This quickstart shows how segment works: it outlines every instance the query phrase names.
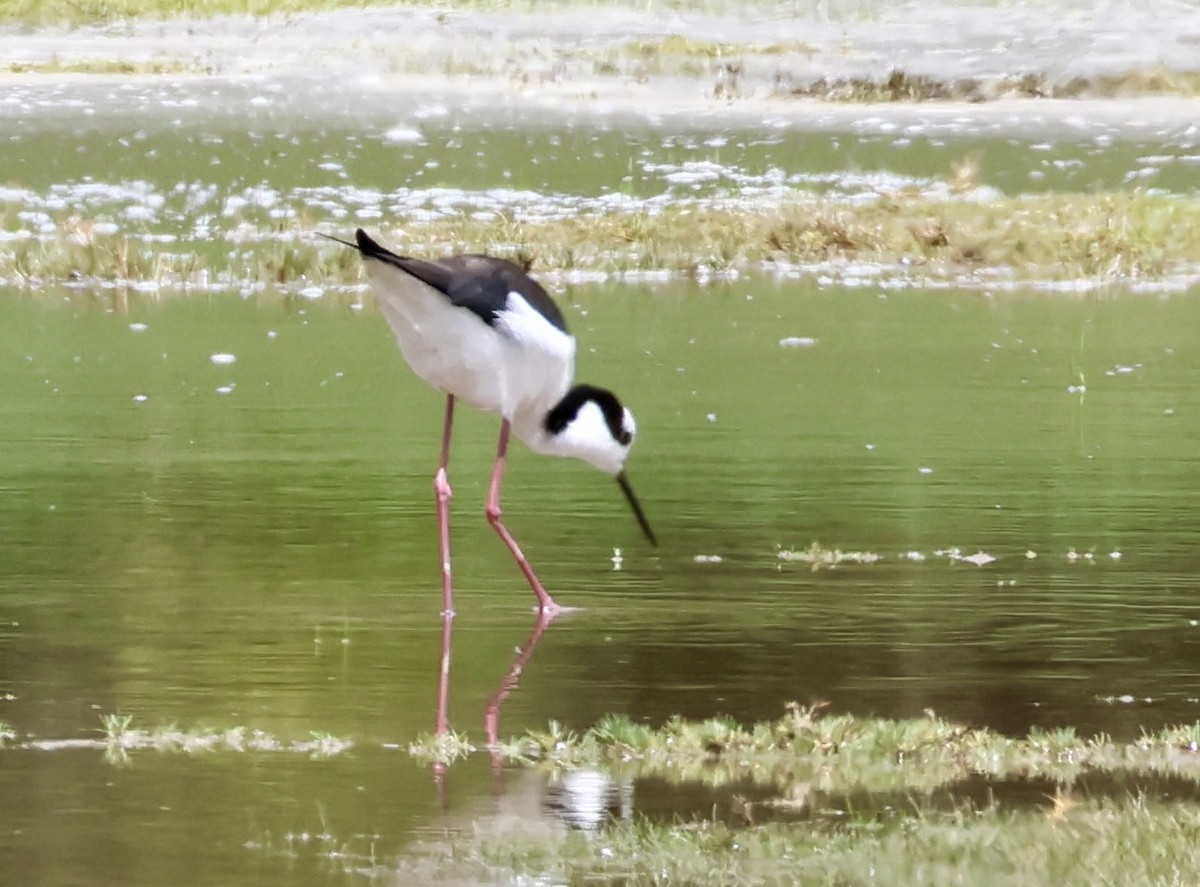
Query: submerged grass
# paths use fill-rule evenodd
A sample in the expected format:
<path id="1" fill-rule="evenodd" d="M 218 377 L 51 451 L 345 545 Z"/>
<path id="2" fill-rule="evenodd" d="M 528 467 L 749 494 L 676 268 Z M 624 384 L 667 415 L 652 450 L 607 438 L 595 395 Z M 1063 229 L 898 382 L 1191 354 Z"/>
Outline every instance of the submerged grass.
<path id="1" fill-rule="evenodd" d="M 926 791 L 982 774 L 994 779 L 1042 778 L 1069 783 L 1084 773 L 1098 770 L 1167 774 L 1200 784 L 1200 723 L 1167 729 L 1130 743 L 1119 743 L 1106 736 L 1079 737 L 1072 728 L 1048 731 L 1036 729 L 1020 740 L 932 717 L 902 721 L 823 715 L 819 706 L 790 705 L 783 718 L 746 727 L 721 717 L 695 723 L 676 718 L 655 730 L 618 716 L 606 718 L 584 733 L 573 734 L 552 723 L 548 731 L 534 731 L 502 745 L 499 752 L 513 761 L 561 766 L 608 765 L 671 781 L 699 782 L 710 786 L 749 783 L 768 789 L 776 800 L 795 799 L 797 786 L 828 792 Z"/>
<path id="2" fill-rule="evenodd" d="M 557 769 L 598 766 L 626 785 L 636 779 L 709 785 L 716 800 L 709 813 L 667 821 L 640 815 L 592 831 L 475 829 L 451 842 L 431 846 L 375 873 L 378 881 L 403 883 L 411 871 L 437 872 L 431 883 L 510 882 L 725 885 L 771 884 L 1180 885 L 1192 883 L 1200 858 L 1200 723 L 1170 728 L 1121 744 L 1105 736 L 1079 737 L 1073 729 L 1037 730 L 1018 740 L 930 717 L 904 721 L 824 715 L 819 708 L 792 704 L 782 718 L 745 727 L 724 717 L 695 722 L 673 719 L 657 729 L 615 715 L 578 734 L 555 724 L 507 742 L 499 749 L 511 762 Z M 1027 787 L 1018 799 L 967 788 L 982 778 L 984 786 L 1014 782 Z"/>
<path id="3" fill-rule="evenodd" d="M 1200 722 L 1162 729 L 1129 742 L 1080 735 L 1071 728 L 1036 730 L 1019 739 L 935 718 L 896 720 L 827 714 L 823 705 L 791 704 L 779 719 L 746 725 L 724 717 L 692 722 L 677 717 L 656 728 L 614 714 L 579 732 L 554 722 L 486 750 L 517 767 L 562 771 L 584 767 L 605 772 L 632 797 L 654 792 L 653 783 L 696 783 L 710 788 L 713 804 L 693 801 L 672 819 L 631 813 L 587 829 L 539 828 L 484 812 L 447 838 L 420 843 L 392 862 L 382 864 L 373 845 L 361 855 L 321 829 L 346 871 L 382 884 L 537 883 L 651 885 L 953 885 L 1191 885 L 1200 869 Z M 241 726 L 227 730 L 138 729 L 125 714 L 103 717 L 103 740 L 92 743 L 113 765 L 132 766 L 134 752 L 301 752 L 317 757 L 340 753 L 351 743 L 317 732 L 308 741 L 288 742 Z M 415 760 L 445 765 L 477 751 L 465 734 L 420 738 L 408 749 Z M 0 724 L 0 749 L 80 747 L 80 742 L 36 740 L 16 744 L 13 729 Z M 1023 786 L 1019 794 L 992 793 L 1006 784 Z M 537 816 L 550 817 L 555 805 L 541 804 Z"/>
<path id="4" fill-rule="evenodd" d="M 474 836 L 441 851 L 432 883 L 600 883 L 630 885 L 929 885 L 1098 885 L 1183 885 L 1192 883 L 1200 861 L 1200 810 L 1133 797 L 1127 801 L 1085 802 L 1057 821 L 1038 812 L 1001 810 L 909 811 L 884 819 L 847 816 L 837 823 L 807 824 L 775 823 L 738 829 L 712 820 L 662 825 L 642 820 L 618 824 L 598 835 L 512 836 L 491 839 Z M 410 860 L 402 860 L 394 872 L 380 873 L 379 880 L 403 882 Z"/>
<path id="5" fill-rule="evenodd" d="M 386 240 L 412 253 L 484 252 L 533 260 L 535 272 L 614 274 L 663 271 L 700 277 L 733 272 L 813 270 L 836 274 L 839 266 L 855 266 L 854 273 L 887 276 L 983 283 L 1014 278 L 1025 281 L 1156 279 L 1178 274 L 1194 275 L 1200 263 L 1200 200 L 1141 191 L 1008 197 L 970 190 L 960 197 L 929 198 L 902 192 L 880 194 L 873 202 L 854 204 L 797 194 L 777 204 L 709 208 L 685 204 L 629 212 L 583 213 L 565 218 L 522 220 L 501 214 L 448 216 L 406 223 L 402 230 L 380 232 Z M 359 282 L 362 272 L 353 252 L 314 235 L 328 224 L 291 222 L 254 230 L 244 221 L 239 225 L 237 249 L 220 238 L 193 244 L 120 233 L 80 235 L 80 219 L 64 217 L 50 234 L 0 240 L 0 280 L 31 286 L 58 283 L 148 283 L 157 288 L 184 289 L 212 284 L 343 285 Z"/>

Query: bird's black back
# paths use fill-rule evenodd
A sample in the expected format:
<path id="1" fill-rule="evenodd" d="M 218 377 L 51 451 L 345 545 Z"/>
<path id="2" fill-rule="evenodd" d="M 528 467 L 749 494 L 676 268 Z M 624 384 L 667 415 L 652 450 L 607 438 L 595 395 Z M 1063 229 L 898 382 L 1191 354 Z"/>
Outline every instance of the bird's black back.
<path id="1" fill-rule="evenodd" d="M 499 314 L 507 309 L 509 293 L 516 292 L 551 324 L 562 332 L 568 332 L 565 320 L 557 306 L 542 286 L 519 266 L 505 259 L 477 254 L 459 255 L 431 261 L 396 255 L 382 246 L 359 228 L 356 232 L 356 245 L 363 256 L 381 261 L 413 276 L 447 296 L 451 304 L 473 312 L 489 325 L 494 325 Z"/>

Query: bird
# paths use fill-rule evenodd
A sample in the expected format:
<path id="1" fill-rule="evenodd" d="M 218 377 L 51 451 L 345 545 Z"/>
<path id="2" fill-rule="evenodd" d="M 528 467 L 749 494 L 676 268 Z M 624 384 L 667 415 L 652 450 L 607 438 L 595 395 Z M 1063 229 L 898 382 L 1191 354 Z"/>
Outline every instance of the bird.
<path id="1" fill-rule="evenodd" d="M 454 410 L 458 400 L 502 418 L 487 499 L 485 516 L 510 551 L 536 597 L 539 616 L 551 617 L 564 610 L 548 593 L 502 519 L 500 495 L 510 437 L 514 434 L 535 453 L 576 458 L 615 478 L 649 543 L 658 543 L 623 467 L 637 434 L 633 414 L 612 391 L 594 385 L 573 383 L 576 343 L 557 304 L 525 268 L 503 258 L 479 254 L 464 254 L 429 260 L 395 254 L 357 228 L 354 242 L 324 235 L 359 252 L 372 289 L 404 358 L 417 376 L 446 396 L 440 456 L 433 484 L 437 506 L 444 614 L 454 615 L 449 530 L 449 504 L 452 494 L 448 471 Z"/>

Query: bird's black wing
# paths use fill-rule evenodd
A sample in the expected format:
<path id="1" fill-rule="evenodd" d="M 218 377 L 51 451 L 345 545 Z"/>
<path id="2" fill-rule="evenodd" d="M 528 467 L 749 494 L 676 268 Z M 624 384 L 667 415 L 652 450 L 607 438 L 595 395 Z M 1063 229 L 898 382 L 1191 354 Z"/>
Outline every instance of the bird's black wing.
<path id="1" fill-rule="evenodd" d="M 448 293 L 453 304 L 472 310 L 490 324 L 494 325 L 496 316 L 508 306 L 509 295 L 514 292 L 523 299 L 553 326 L 564 333 L 568 332 L 565 320 L 556 304 L 540 284 L 517 265 L 507 260 L 483 255 L 469 254 L 439 260 L 437 264 L 450 269 L 454 272 Z"/>
<path id="2" fill-rule="evenodd" d="M 542 287 L 521 268 L 512 262 L 494 257 L 474 254 L 455 256 L 435 261 L 427 261 L 395 254 L 380 245 L 359 228 L 356 232 L 356 247 L 364 257 L 381 261 L 407 273 L 446 295 L 452 304 L 473 312 L 488 324 L 494 326 L 498 316 L 508 305 L 509 292 L 517 293 L 551 324 L 563 332 L 567 332 L 565 320 L 555 303 Z"/>
<path id="3" fill-rule="evenodd" d="M 454 275 L 452 269 L 438 263 L 397 255 L 376 242 L 363 229 L 357 229 L 356 234 L 356 247 L 365 258 L 374 259 L 394 267 L 418 279 L 432 287 L 448 295 Z"/>

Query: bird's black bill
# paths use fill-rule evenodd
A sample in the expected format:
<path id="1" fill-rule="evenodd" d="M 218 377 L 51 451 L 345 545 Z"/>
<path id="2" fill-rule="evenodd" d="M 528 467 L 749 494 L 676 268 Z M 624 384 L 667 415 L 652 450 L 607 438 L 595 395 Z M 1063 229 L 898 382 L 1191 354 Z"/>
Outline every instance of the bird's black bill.
<path id="1" fill-rule="evenodd" d="M 657 545 L 657 539 L 648 522 L 637 498 L 624 472 L 620 472 L 616 477 L 617 481 L 625 495 L 641 527 L 647 538 L 652 545 Z"/>

